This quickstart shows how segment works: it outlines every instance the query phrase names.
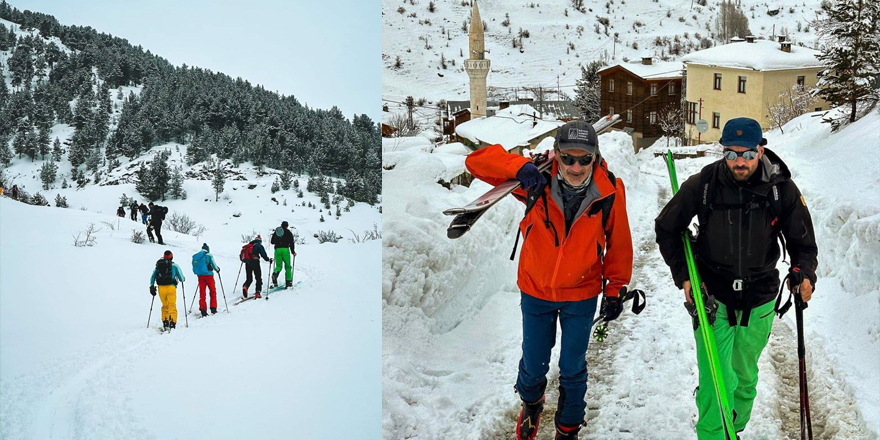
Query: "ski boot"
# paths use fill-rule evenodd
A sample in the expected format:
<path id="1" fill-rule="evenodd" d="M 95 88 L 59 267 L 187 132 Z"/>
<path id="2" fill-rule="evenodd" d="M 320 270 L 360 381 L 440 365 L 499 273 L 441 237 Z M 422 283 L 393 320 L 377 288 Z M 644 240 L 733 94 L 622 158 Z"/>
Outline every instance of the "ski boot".
<path id="1" fill-rule="evenodd" d="M 271 287 L 273 287 L 273 288 L 278 286 L 278 282 L 277 280 L 280 272 L 274 272 L 272 275 L 272 283 Z"/>
<path id="2" fill-rule="evenodd" d="M 166 330 L 170 327 L 169 322 L 168 320 L 163 320 L 163 331 Z"/>
<path id="3" fill-rule="evenodd" d="M 287 289 L 291 289 L 293 287 L 293 283 L 292 280 L 288 280 L 287 279 L 285 288 Z"/>
<path id="4" fill-rule="evenodd" d="M 212 307 L 210 308 L 211 314 L 216 314 L 217 312 L 217 311 L 216 307 Z"/>
<path id="5" fill-rule="evenodd" d="M 201 313 L 202 318 L 207 316 L 207 311 L 204 309 L 199 309 Z"/>
<path id="6" fill-rule="evenodd" d="M 543 395 L 540 400 L 530 403 L 523 401 L 521 411 L 518 420 L 516 430 L 516 438 L 519 440 L 534 440 L 537 435 L 540 422 L 540 418 L 545 400 Z"/>
<path id="7" fill-rule="evenodd" d="M 247 299 L 248 297 L 247 286 L 243 286 L 242 289 L 242 297 L 243 299 Z"/>
<path id="8" fill-rule="evenodd" d="M 176 324 L 174 320 L 169 320 L 169 324 L 171 329 L 175 329 L 176 328 Z"/>
<path id="9" fill-rule="evenodd" d="M 564 425 L 557 423 L 556 426 L 556 431 L 555 440 L 578 440 L 578 433 L 582 425 L 570 426 Z"/>
<path id="10" fill-rule="evenodd" d="M 254 296 L 255 299 L 260 299 L 261 297 L 261 296 L 260 292 L 256 292 Z"/>

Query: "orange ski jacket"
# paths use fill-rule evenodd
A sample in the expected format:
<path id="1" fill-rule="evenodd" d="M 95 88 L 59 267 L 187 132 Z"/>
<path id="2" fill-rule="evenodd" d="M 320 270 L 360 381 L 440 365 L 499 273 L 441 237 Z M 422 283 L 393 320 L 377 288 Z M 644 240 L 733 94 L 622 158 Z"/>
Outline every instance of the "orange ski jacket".
<path id="1" fill-rule="evenodd" d="M 595 297 L 602 291 L 608 296 L 618 296 L 620 289 L 631 281 L 633 255 L 632 240 L 626 209 L 625 189 L 622 181 L 616 178 L 616 186 L 611 182 L 605 159 L 594 162 L 592 178 L 599 194 L 572 222 L 569 232 L 565 235 L 565 217 L 558 198 L 553 197 L 550 182 L 544 189 L 546 197 L 540 197 L 519 225 L 523 240 L 518 269 L 518 287 L 526 294 L 548 301 L 578 301 Z M 518 171 L 529 159 L 519 155 L 508 153 L 498 144 L 470 153 L 466 161 L 466 167 L 477 178 L 494 186 L 515 177 Z M 591 208 L 612 195 L 615 197 L 604 228 L 602 222 L 602 212 Z M 527 195 L 526 191 L 520 188 L 513 192 L 517 199 L 524 202 Z M 553 162 L 551 176 L 555 180 L 559 167 Z M 553 227 L 545 223 L 548 214 Z"/>

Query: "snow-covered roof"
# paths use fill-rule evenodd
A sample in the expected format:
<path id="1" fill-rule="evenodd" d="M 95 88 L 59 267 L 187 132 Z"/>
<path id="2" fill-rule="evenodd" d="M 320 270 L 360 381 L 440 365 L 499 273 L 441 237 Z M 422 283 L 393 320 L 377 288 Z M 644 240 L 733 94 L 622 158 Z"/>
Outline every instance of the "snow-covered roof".
<path id="1" fill-rule="evenodd" d="M 799 69 L 822 67 L 823 65 L 816 57 L 820 52 L 808 48 L 791 45 L 791 52 L 783 52 L 779 43 L 766 40 L 758 40 L 753 43 L 735 42 L 695 52 L 682 57 L 682 61 L 686 64 L 691 64 L 763 71 Z"/>
<path id="2" fill-rule="evenodd" d="M 519 146 L 528 146 L 530 141 L 561 126 L 564 122 L 556 120 L 545 120 L 537 119 L 538 113 L 531 105 L 513 105 L 505 109 L 498 111 L 495 116 L 472 120 L 461 124 L 456 127 L 456 133 L 476 144 L 483 142 L 491 145 L 500 143 L 507 151 Z"/>
<path id="3" fill-rule="evenodd" d="M 599 70 L 599 73 L 619 66 L 620 67 L 644 79 L 651 80 L 681 78 L 684 65 L 680 62 L 672 62 L 656 61 L 649 65 L 643 64 L 640 61 L 632 63 L 623 63 L 609 66 Z"/>

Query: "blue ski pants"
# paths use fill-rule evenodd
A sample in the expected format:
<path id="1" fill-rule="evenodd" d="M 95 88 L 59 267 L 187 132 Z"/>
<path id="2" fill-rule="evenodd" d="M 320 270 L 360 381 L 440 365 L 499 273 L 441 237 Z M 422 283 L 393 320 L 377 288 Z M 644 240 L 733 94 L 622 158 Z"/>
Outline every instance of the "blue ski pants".
<path id="1" fill-rule="evenodd" d="M 552 349 L 556 341 L 557 317 L 562 331 L 559 365 L 560 371 L 560 394 L 557 409 L 556 422 L 566 425 L 576 425 L 582 423 L 584 419 L 586 404 L 584 399 L 587 385 L 587 366 L 585 357 L 591 333 L 591 329 L 597 305 L 597 297 L 579 301 L 565 302 L 554 302 L 539 299 L 521 292 L 521 306 L 523 321 L 523 339 L 522 348 L 523 354 L 520 362 L 516 388 L 521 398 L 528 402 L 538 401 L 543 395 L 547 382 L 546 375 L 549 370 Z"/>

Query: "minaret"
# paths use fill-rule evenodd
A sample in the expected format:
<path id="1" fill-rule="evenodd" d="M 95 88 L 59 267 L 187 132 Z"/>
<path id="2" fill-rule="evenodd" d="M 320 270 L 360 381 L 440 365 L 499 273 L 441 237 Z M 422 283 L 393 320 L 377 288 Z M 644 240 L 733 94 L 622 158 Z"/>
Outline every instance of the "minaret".
<path id="1" fill-rule="evenodd" d="M 490 61 L 485 59 L 484 36 L 484 31 L 477 4 L 477 0 L 473 0 L 469 33 L 469 57 L 464 62 L 464 67 L 470 78 L 470 106 L 472 119 L 486 117 L 487 95 L 487 87 L 486 79 L 490 69 Z"/>

